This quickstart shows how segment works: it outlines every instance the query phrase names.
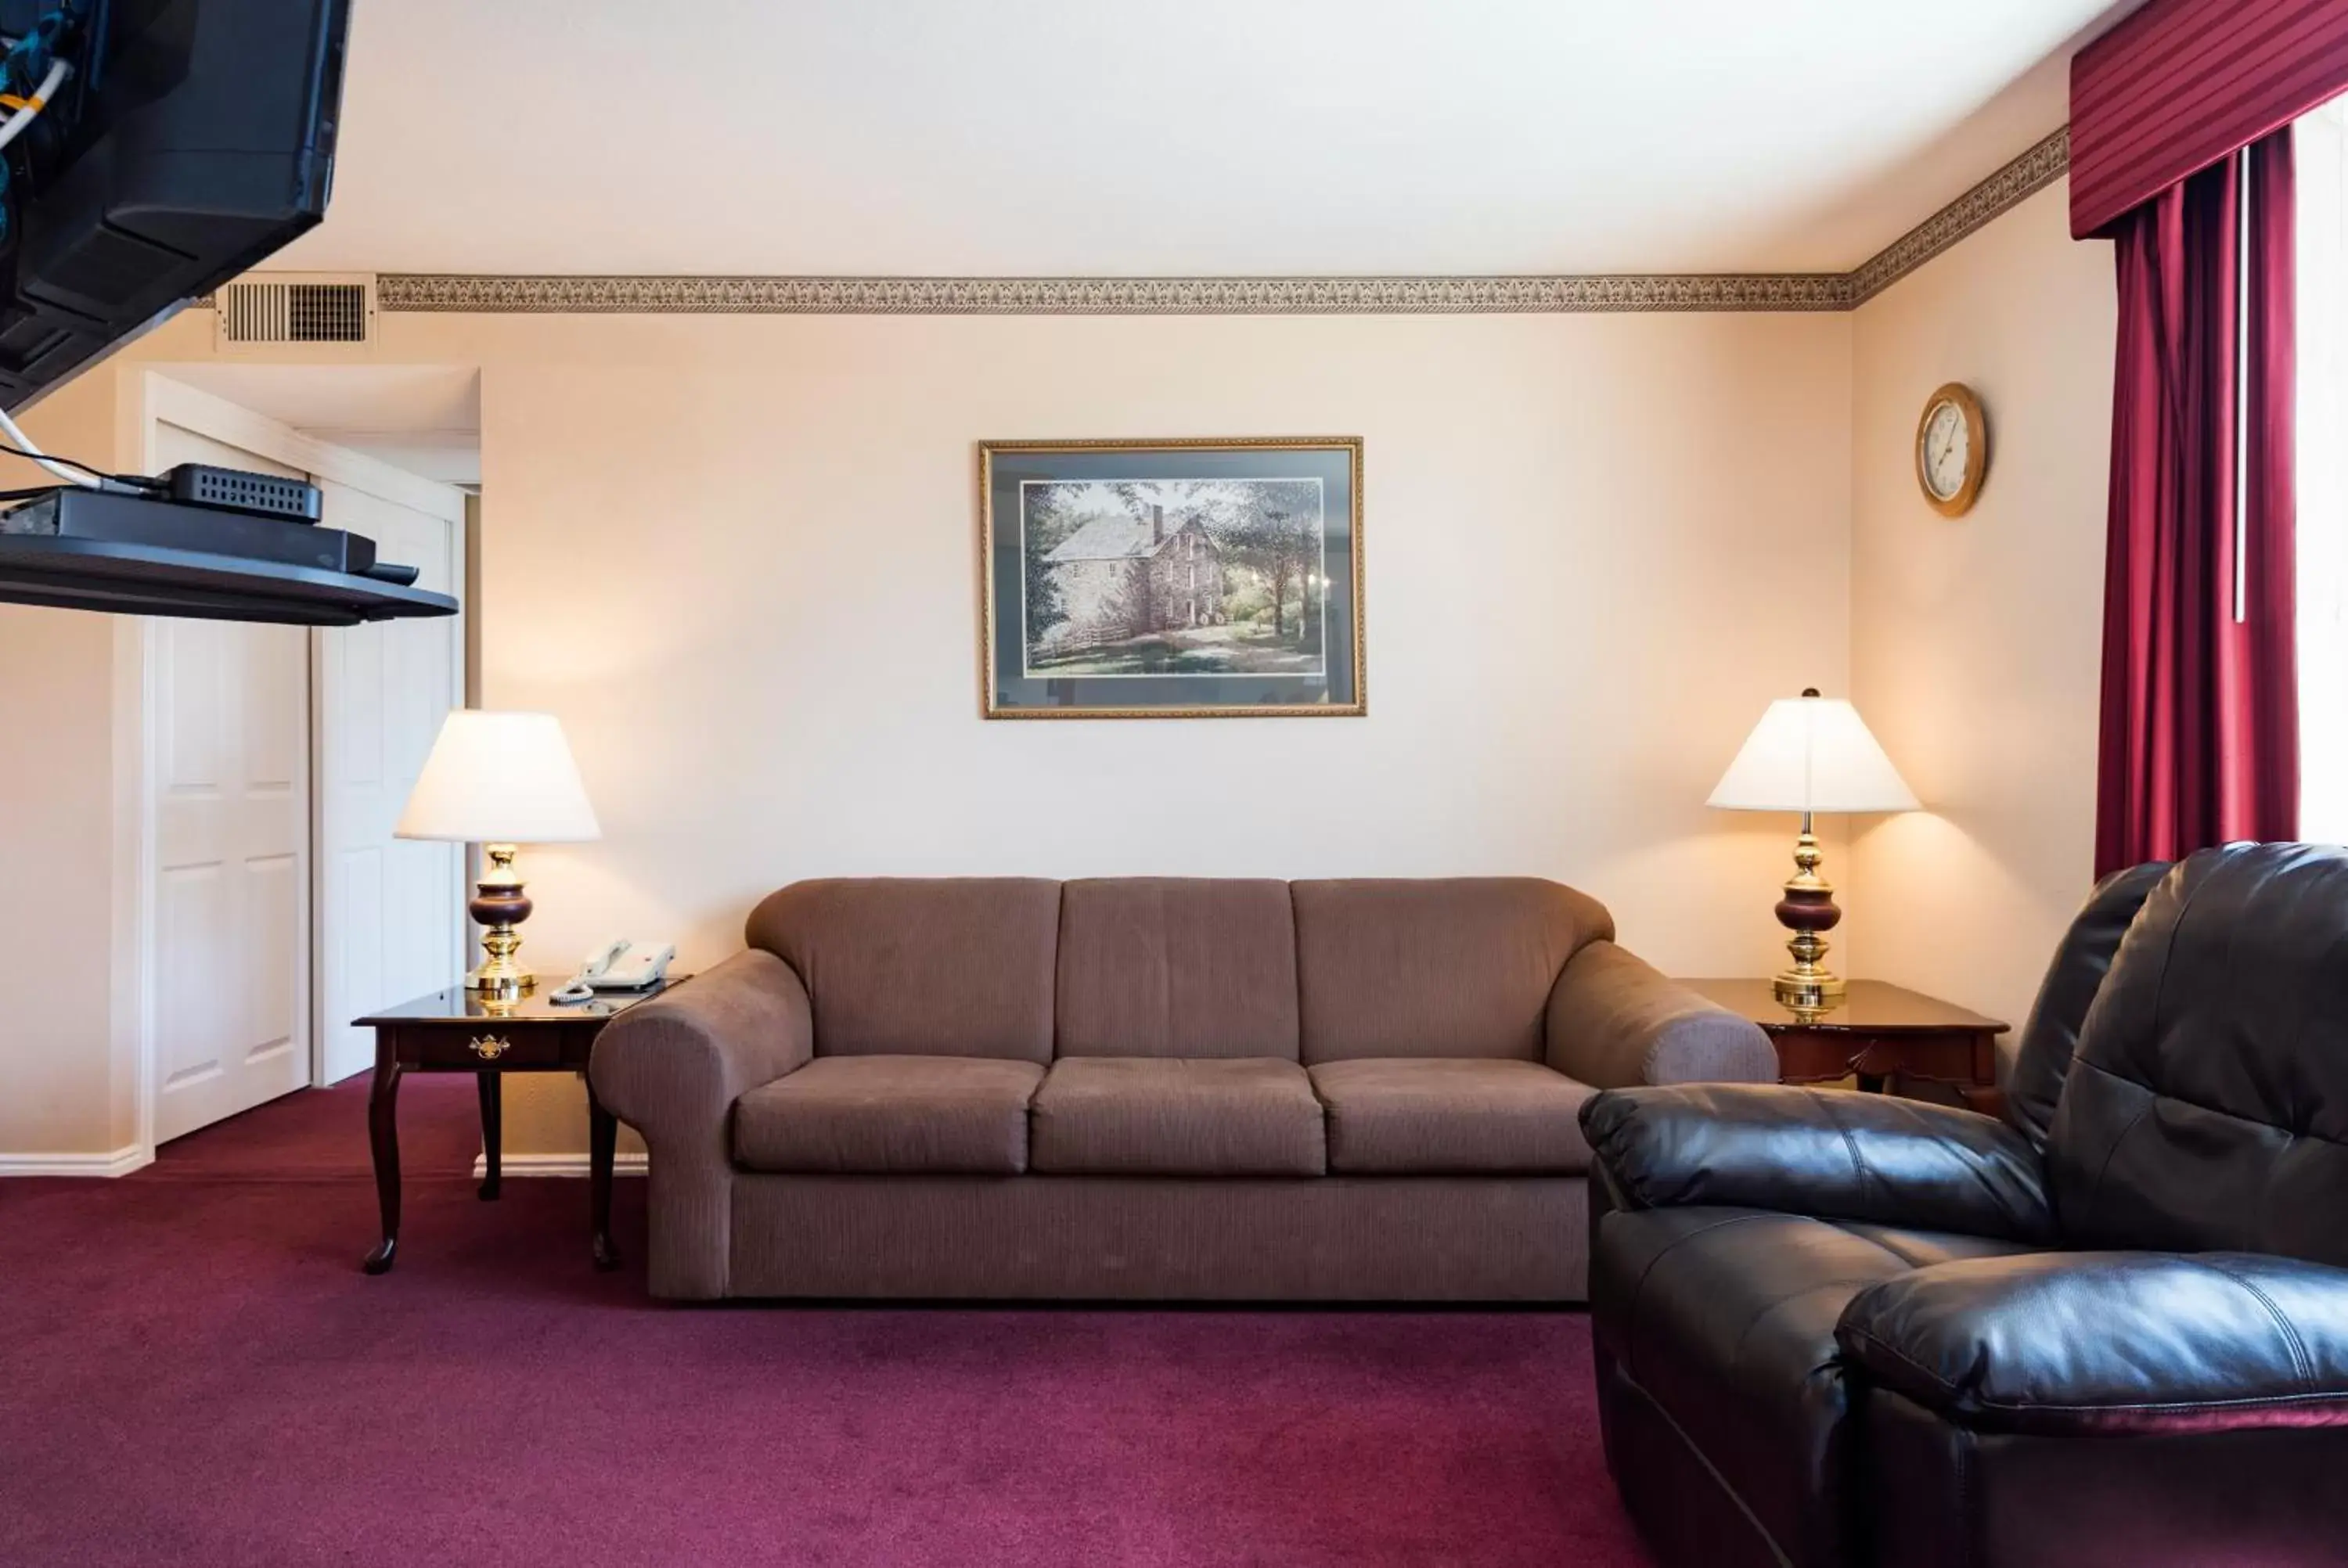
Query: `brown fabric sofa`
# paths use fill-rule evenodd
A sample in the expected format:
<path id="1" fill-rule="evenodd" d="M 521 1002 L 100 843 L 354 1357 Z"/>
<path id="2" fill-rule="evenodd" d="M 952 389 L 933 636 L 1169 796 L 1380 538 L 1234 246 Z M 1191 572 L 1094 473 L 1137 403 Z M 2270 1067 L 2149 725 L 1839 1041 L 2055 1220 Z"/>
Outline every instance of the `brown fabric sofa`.
<path id="1" fill-rule="evenodd" d="M 1577 1112 L 1596 1089 L 1646 1083 L 1775 1079 L 1776 1056 L 1759 1030 L 1678 987 L 1616 945 L 1606 909 L 1575 890 L 1538 879 L 1283 881 L 1134 879 L 810 880 L 774 893 L 748 918 L 748 950 L 616 1020 L 598 1040 L 591 1076 L 602 1103 L 642 1132 L 650 1152 L 650 1287 L 661 1296 L 1580 1300 L 1585 1292 L 1587 1147 Z"/>

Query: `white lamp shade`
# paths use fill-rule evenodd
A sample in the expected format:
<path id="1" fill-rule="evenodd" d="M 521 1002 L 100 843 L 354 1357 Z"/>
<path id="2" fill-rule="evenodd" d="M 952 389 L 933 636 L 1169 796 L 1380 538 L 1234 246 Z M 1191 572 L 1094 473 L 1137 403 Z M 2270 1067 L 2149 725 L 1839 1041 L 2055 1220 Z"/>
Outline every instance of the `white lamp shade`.
<path id="1" fill-rule="evenodd" d="M 552 714 L 458 709 L 448 714 L 394 831 L 401 838 L 492 844 L 541 844 L 592 841 L 602 835 L 562 731 Z"/>
<path id="2" fill-rule="evenodd" d="M 1709 797 L 1712 807 L 1786 812 L 1895 812 L 1917 809 L 1920 804 L 1851 705 L 1845 701 L 1807 696 L 1773 702 Z"/>

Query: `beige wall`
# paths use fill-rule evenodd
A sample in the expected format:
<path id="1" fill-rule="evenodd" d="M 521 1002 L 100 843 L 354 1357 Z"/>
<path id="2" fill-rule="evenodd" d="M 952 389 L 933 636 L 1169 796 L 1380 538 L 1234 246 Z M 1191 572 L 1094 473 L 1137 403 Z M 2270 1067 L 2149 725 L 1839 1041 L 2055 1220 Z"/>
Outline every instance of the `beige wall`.
<path id="1" fill-rule="evenodd" d="M 1629 937 L 1673 966 L 1748 961 L 1767 917 L 1709 897 L 1739 849 L 1701 800 L 1766 696 L 1797 678 L 1842 681 L 1846 324 L 1805 318 L 1559 317 L 1527 320 L 856 320 L 605 323 L 574 334 L 515 335 L 590 352 L 492 355 L 484 385 L 486 700 L 563 713 L 610 834 L 594 850 L 538 857 L 544 938 L 569 951 L 611 922 L 678 935 L 697 962 L 732 948 L 747 905 L 783 878 L 842 872 L 1273 875 L 1529 870 L 1571 877 L 1615 904 Z M 990 724 L 976 718 L 973 439 L 985 436 L 1299 432 L 1362 434 L 1366 438 L 1368 720 Z M 1776 606 L 1814 587 L 1821 613 L 1787 621 Z M 1175 804 L 1204 831 L 1164 832 Z"/>
<path id="2" fill-rule="evenodd" d="M 375 361 L 482 368 L 481 691 L 490 705 L 550 707 L 564 718 L 608 835 L 601 845 L 532 855 L 531 955 L 551 971 L 604 932 L 675 938 L 695 968 L 733 949 L 748 904 L 786 879 L 832 873 L 1547 874 L 1605 897 L 1632 946 L 1678 973 L 1765 973 L 1780 953 L 1770 909 L 1791 823 L 1709 812 L 1701 802 L 1766 700 L 1807 684 L 1850 692 L 1930 807 L 1828 846 L 1846 895 L 1845 965 L 2018 1019 L 2088 874 L 2100 553 L 2112 311 L 2108 251 L 2068 241 L 2058 184 L 1849 316 L 1684 314 L 1392 318 L 386 317 Z M 1369 719 L 1014 724 L 977 718 L 973 443 L 986 436 L 1279 434 L 1365 436 Z M 118 1148 L 130 1112 L 128 1065 L 108 1062 L 101 951 L 108 848 L 109 623 L 96 617 L 0 611 L 0 715 L 10 741 L 0 909 L 38 956 L 2 1003 L 24 1023 L 0 1040 L 0 1151 Z M 1909 448 L 1925 394 L 1947 379 L 1972 383 L 1993 419 L 1994 466 L 1974 513 L 1942 520 L 1916 495 Z M 176 322 L 40 411 L 95 442 L 106 432 L 121 367 L 207 358 L 209 323 Z M 509 1102 L 510 1149 L 569 1152 L 582 1142 L 575 1088 L 535 1082 Z M 1163 833 L 1172 806 L 1202 828 Z"/>
<path id="3" fill-rule="evenodd" d="M 2066 184 L 2058 181 L 1854 313 L 1851 627 L 1855 702 L 1929 810 L 1878 821 L 1856 840 L 1848 883 L 1848 947 L 1859 972 L 1916 987 L 2022 1024 L 2048 956 L 2091 881 L 2103 556 L 2116 312 L 2110 247 L 2069 239 Z M 1967 382 L 1982 398 L 1991 426 L 1992 464 L 1977 505 L 1964 518 L 1942 518 L 1923 501 L 1912 471 L 1915 426 L 1929 394 L 1949 381 Z"/>
<path id="4" fill-rule="evenodd" d="M 1581 885 L 1612 904 L 1627 942 L 1677 972 L 1758 972 L 1778 948 L 1769 911 L 1791 824 L 1709 813 L 1703 798 L 1767 699 L 1807 684 L 1847 687 L 1851 321 L 1846 316 L 1686 314 L 1393 318 L 470 317 L 388 314 L 376 360 L 483 368 L 482 694 L 489 705 L 550 707 L 563 717 L 608 835 L 601 845 L 532 855 L 531 955 L 556 969 L 604 932 L 675 938 L 690 968 L 733 950 L 748 904 L 788 878 L 831 873 L 1546 874 Z M 1328 434 L 1365 436 L 1368 719 L 1019 724 L 977 718 L 973 442 L 989 436 Z M 510 1100 L 510 1149 L 576 1149 L 581 1129 L 570 1087 Z M 194 316 L 150 336 L 121 362 L 165 365 L 210 354 L 208 321 Z M 1172 810 L 1201 827 L 1165 834 Z"/>
<path id="5" fill-rule="evenodd" d="M 111 999 L 114 621 L 109 618 L 57 610 L 0 605 L 0 936 L 10 956 L 0 979 L 0 1154 L 112 1153 L 132 1142 L 130 1084 L 114 1059 Z M 105 465 L 116 463 L 112 377 L 96 377 L 68 384 L 22 420 L 27 434 L 46 448 Z M 0 488 L 51 484 L 50 476 L 20 460 L 0 456 Z"/>
<path id="6" fill-rule="evenodd" d="M 1781 948 L 1768 911 L 1790 824 L 1706 812 L 1702 798 L 1767 698 L 1810 683 L 1851 693 L 1931 809 L 1828 845 L 1849 905 L 1845 965 L 2018 1018 L 2087 873 L 2111 310 L 2107 251 L 2070 244 L 2057 185 L 1851 315 L 1109 319 L 1029 317 L 386 317 L 375 362 L 482 366 L 481 692 L 489 704 L 548 706 L 564 717 L 608 834 L 602 844 L 533 856 L 533 957 L 556 970 L 603 931 L 676 938 L 690 968 L 728 954 L 747 905 L 781 880 L 826 872 L 1546 873 L 1611 900 L 1629 943 L 1680 974 L 1766 972 Z M 983 436 L 1272 434 L 1365 436 L 1369 719 L 1015 725 L 977 719 L 972 445 Z M 10 800 L 0 909 L 41 951 L 0 1058 L 0 1151 L 117 1149 L 129 1122 L 128 1063 L 108 1063 L 102 1001 L 26 1008 L 33 995 L 104 998 L 103 959 L 84 935 L 107 922 L 108 622 L 16 610 L 0 616 Z M 1969 380 L 1989 403 L 1997 459 L 1973 517 L 1940 519 L 1916 495 L 1908 457 L 1916 411 L 1941 380 Z M 191 316 L 41 408 L 102 436 L 120 366 L 209 358 L 209 323 Z M 575 1088 L 536 1083 L 510 1101 L 510 1149 L 576 1150 Z M 1210 827 L 1178 839 L 1157 830 L 1174 800 Z"/>
<path id="7" fill-rule="evenodd" d="M 1783 849 L 1767 832 L 1730 832 L 1701 802 L 1766 697 L 1807 681 L 1844 682 L 1849 323 L 1833 318 L 1646 316 L 1384 320 L 784 319 L 497 323 L 483 335 L 485 701 L 562 713 L 608 833 L 602 845 L 534 857 L 538 952 L 559 962 L 606 930 L 675 937 L 695 967 L 734 949 L 747 905 L 786 879 L 829 873 L 1552 874 L 1610 900 L 1630 942 L 1679 970 L 1747 970 L 1770 954 L 1769 893 Z M 1369 719 L 993 724 L 976 717 L 973 442 L 985 436 L 1319 433 L 1365 436 Z M 517 1102 L 512 1147 L 577 1147 L 575 1110 Z M 1817 614 L 1782 611 L 1815 592 Z"/>

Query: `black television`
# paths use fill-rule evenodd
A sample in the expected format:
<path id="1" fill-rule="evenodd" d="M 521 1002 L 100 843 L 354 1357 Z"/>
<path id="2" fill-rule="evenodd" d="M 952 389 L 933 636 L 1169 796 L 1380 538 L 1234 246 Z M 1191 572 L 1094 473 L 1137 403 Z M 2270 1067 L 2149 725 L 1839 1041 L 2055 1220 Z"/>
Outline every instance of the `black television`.
<path id="1" fill-rule="evenodd" d="M 331 183 L 351 0 L 0 0 L 0 408 L 14 412 L 118 343 L 257 264 L 324 216 Z M 158 477 L 99 474 L 58 453 L 43 462 L 67 484 L 0 497 L 23 503 L 0 515 L 0 601 L 220 619 L 328 624 L 455 613 L 452 598 L 416 588 L 414 569 L 376 559 L 372 540 L 320 525 L 316 491 L 262 476 L 186 468 Z"/>
<path id="2" fill-rule="evenodd" d="M 57 97 L 25 129 L 1 202 L 0 405 L 15 410 L 118 343 L 255 265 L 324 218 L 330 190 L 350 0 L 0 0 L 0 36 L 19 40 L 45 25 L 61 36 L 53 52 L 70 67 Z"/>

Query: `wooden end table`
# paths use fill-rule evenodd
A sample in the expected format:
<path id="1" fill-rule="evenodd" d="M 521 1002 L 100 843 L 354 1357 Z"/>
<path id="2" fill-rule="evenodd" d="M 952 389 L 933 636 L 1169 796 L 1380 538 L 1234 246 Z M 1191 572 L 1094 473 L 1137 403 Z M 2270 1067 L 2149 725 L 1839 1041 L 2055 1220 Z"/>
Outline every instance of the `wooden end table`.
<path id="1" fill-rule="evenodd" d="M 478 1196 L 493 1202 L 500 1192 L 501 1079 L 509 1072 L 576 1072 L 584 1080 L 595 1038 L 612 1018 L 686 978 L 680 976 L 640 992 L 605 993 L 592 1001 L 566 1006 L 546 1000 L 549 987 L 517 1002 L 497 1002 L 458 987 L 425 996 L 353 1021 L 376 1030 L 376 1055 L 369 1103 L 369 1133 L 381 1220 L 382 1238 L 363 1262 L 365 1272 L 377 1276 L 391 1269 L 402 1212 L 396 1105 L 400 1080 L 407 1072 L 468 1072 L 476 1076 L 484 1143 L 485 1174 Z M 620 1260 L 609 1235 L 616 1122 L 597 1102 L 589 1086 L 592 1255 L 597 1268 L 613 1269 Z"/>
<path id="2" fill-rule="evenodd" d="M 1692 979 L 1679 982 L 1764 1028 L 1778 1053 L 1782 1082 L 1823 1084 L 1854 1077 L 1861 1091 L 1893 1093 L 1996 1113 L 2003 1097 L 1995 1086 L 1995 1038 L 2009 1026 L 1955 1005 L 1881 981 L 1850 980 L 1844 1003 L 1818 1017 L 1802 1017 L 1777 1001 L 1768 979 Z"/>

